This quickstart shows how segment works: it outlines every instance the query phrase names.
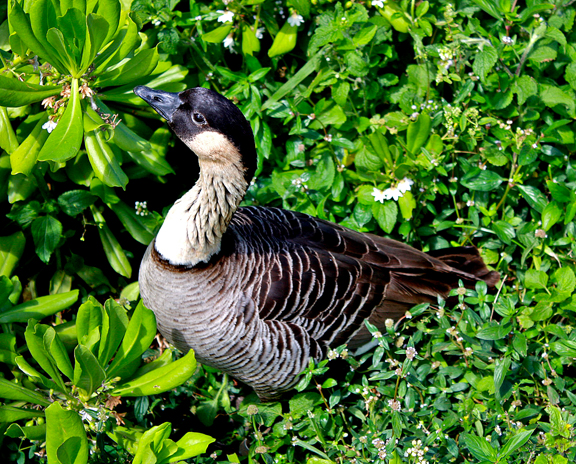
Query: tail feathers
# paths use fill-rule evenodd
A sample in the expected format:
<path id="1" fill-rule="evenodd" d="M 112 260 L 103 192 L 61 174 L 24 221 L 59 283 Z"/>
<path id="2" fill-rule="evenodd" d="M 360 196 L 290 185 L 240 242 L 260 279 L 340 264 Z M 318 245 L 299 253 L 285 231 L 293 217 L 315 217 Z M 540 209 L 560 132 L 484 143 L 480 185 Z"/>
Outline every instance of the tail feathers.
<path id="1" fill-rule="evenodd" d="M 473 276 L 474 278 L 470 284 L 474 285 L 476 280 L 484 280 L 489 287 L 494 287 L 500 279 L 500 274 L 495 271 L 489 271 L 486 266 L 479 253 L 477 248 L 469 246 L 467 247 L 456 247 L 430 251 L 427 254 L 438 259 L 444 263 L 460 271 Z"/>

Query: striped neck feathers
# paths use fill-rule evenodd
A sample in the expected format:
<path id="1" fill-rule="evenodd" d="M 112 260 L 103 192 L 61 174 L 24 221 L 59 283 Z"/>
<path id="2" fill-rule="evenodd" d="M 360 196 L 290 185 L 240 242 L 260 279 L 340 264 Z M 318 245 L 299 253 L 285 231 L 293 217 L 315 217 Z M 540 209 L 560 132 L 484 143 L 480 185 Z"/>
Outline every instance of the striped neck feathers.
<path id="1" fill-rule="evenodd" d="M 244 170 L 239 163 L 223 165 L 214 161 L 200 158 L 200 176 L 193 188 L 177 201 L 169 211 L 155 241 L 155 246 L 160 255 L 170 263 L 176 265 L 193 266 L 201 262 L 208 262 L 213 255 L 219 253 L 221 246 L 221 240 L 233 215 L 245 194 L 248 184 L 244 176 Z"/>

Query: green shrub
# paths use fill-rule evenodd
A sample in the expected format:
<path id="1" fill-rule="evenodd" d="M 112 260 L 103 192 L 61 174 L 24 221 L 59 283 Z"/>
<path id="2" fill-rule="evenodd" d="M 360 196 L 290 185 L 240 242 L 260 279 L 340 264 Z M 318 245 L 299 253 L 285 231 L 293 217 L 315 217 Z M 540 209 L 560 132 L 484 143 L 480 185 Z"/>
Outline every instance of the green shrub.
<path id="1" fill-rule="evenodd" d="M 25 283 L 26 297 L 78 293 L 85 302 L 90 295 L 116 295 L 130 282 L 132 266 L 139 261 L 141 248 L 127 235 L 146 245 L 154 234 L 167 204 L 149 192 L 183 190 L 192 186 L 195 168 L 180 156 L 181 145 L 168 150 L 168 133 L 148 109 L 141 109 L 129 89 L 139 83 L 174 91 L 200 85 L 216 89 L 235 101 L 253 125 L 259 157 L 257 175 L 244 203 L 280 206 L 312 214 L 364 232 L 390 236 L 426 250 L 470 243 L 478 247 L 486 263 L 503 275 L 495 295 L 480 284 L 475 290 L 455 290 L 453 303 L 416 307 L 382 336 L 372 326 L 376 349 L 354 356 L 343 346 L 328 353 L 330 359 L 308 369 L 294 396 L 279 403 L 260 404 L 251 393 L 211 368 L 203 367 L 185 384 L 167 393 L 135 400 L 126 411 L 138 426 L 149 428 L 160 419 L 170 421 L 180 437 L 192 427 L 207 427 L 219 444 L 195 462 L 407 462 L 525 462 L 562 464 L 576 460 L 574 373 L 576 334 L 574 328 L 576 172 L 573 166 L 576 75 L 576 11 L 569 2 L 543 3 L 498 1 L 427 2 L 296 0 L 287 1 L 173 2 L 138 0 L 121 3 L 120 14 L 112 0 L 62 15 L 44 15 L 54 28 L 33 26 L 41 7 L 50 9 L 51 1 L 12 3 L 0 13 L 1 60 L 0 113 L 0 195 L 9 219 L 0 239 L 0 271 L 9 278 L 15 272 Z M 22 375 L 14 361 L 26 333 L 21 320 L 3 321 L 21 299 L 22 284 L 16 277 L 3 280 L 1 323 L 9 322 L 15 338 L 6 338 L 4 361 L 9 378 Z M 99 225 L 95 248 L 103 250 L 109 264 L 77 252 L 80 239 L 96 240 L 92 225 Z M 76 318 L 60 308 L 41 313 L 56 324 Z M 57 107 L 44 111 L 37 102 L 65 91 Z M 9 447 L 23 463 L 28 442 L 9 441 Z M 64 38 L 84 30 L 69 49 L 58 48 L 59 32 Z M 49 117 L 62 118 L 50 136 L 42 128 Z M 94 91 L 93 104 L 76 92 L 85 84 Z M 137 453 L 129 441 L 103 445 Z M 129 426 L 114 435 L 137 438 L 138 429 Z M 136 301 L 137 289 L 129 286 L 122 296 Z M 65 150 L 53 150 L 66 128 Z M 169 427 L 154 428 L 159 443 Z M 135 198 L 152 206 L 138 203 L 136 211 L 126 205 Z M 167 184 L 171 172 L 186 173 Z M 40 450 L 41 443 L 33 440 L 32 451 Z M 134 44 L 122 39 L 132 33 Z"/>

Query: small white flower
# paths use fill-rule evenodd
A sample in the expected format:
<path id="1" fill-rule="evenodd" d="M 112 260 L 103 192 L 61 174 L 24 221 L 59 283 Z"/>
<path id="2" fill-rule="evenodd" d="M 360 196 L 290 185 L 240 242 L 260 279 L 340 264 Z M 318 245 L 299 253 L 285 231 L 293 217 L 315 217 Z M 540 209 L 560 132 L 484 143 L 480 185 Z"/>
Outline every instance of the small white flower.
<path id="1" fill-rule="evenodd" d="M 194 20 L 198 21 L 202 20 L 202 16 L 199 15 L 195 17 Z"/>
<path id="2" fill-rule="evenodd" d="M 372 6 L 378 7 L 380 8 L 384 8 L 384 0 L 373 0 L 372 2 Z"/>
<path id="3" fill-rule="evenodd" d="M 388 200 L 392 199 L 396 201 L 401 197 L 403 196 L 403 192 L 397 187 L 394 187 L 394 186 L 387 189 L 383 192 L 384 198 Z"/>
<path id="4" fill-rule="evenodd" d="M 287 20 L 290 25 L 298 27 L 299 26 L 304 22 L 304 20 L 303 16 L 298 14 L 294 11 L 291 16 Z"/>
<path id="5" fill-rule="evenodd" d="M 233 33 L 230 33 L 223 41 L 223 45 L 228 48 L 231 49 L 234 45 L 235 41 L 234 43 Z"/>
<path id="6" fill-rule="evenodd" d="M 412 185 L 414 184 L 414 181 L 410 179 L 405 177 L 398 183 L 397 187 L 400 192 L 403 193 L 410 190 Z"/>
<path id="7" fill-rule="evenodd" d="M 226 23 L 227 22 L 233 22 L 234 13 L 232 11 L 228 10 L 225 11 L 221 10 L 217 10 L 218 13 L 221 13 L 221 15 L 218 19 L 218 22 Z"/>
<path id="8" fill-rule="evenodd" d="M 163 23 L 158 19 L 156 19 L 152 21 L 152 24 L 155 26 L 159 26 Z"/>
<path id="9" fill-rule="evenodd" d="M 262 39 L 263 37 L 263 33 L 265 30 L 265 28 L 263 27 L 256 29 L 255 35 L 257 39 Z"/>
<path id="10" fill-rule="evenodd" d="M 507 45 L 512 45 L 514 41 L 511 37 L 507 36 L 505 36 L 502 38 L 502 42 Z"/>
<path id="11" fill-rule="evenodd" d="M 376 188 L 374 188 L 372 192 L 373 197 L 374 195 L 374 200 L 383 203 L 386 198 L 384 194 L 384 191 L 382 191 Z"/>
<path id="12" fill-rule="evenodd" d="M 44 129 L 48 131 L 48 133 L 50 133 L 56 128 L 57 124 L 57 123 L 52 120 L 48 120 L 47 122 L 43 124 L 42 129 Z"/>

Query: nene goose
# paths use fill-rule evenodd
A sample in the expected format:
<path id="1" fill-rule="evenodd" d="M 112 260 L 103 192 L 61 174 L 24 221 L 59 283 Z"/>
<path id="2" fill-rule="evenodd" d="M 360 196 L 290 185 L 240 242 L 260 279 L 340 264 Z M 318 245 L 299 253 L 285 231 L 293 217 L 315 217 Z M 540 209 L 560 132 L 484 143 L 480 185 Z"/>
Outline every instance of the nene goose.
<path id="1" fill-rule="evenodd" d="M 224 96 L 204 88 L 194 88 L 178 93 L 171 93 L 139 86 L 133 90 L 165 119 L 173 131 L 199 159 L 200 173 L 197 183 L 172 206 L 157 236 L 148 247 L 141 264 L 139 275 L 140 290 L 145 305 L 156 313 L 159 331 L 180 350 L 194 349 L 199 362 L 218 368 L 251 386 L 263 400 L 274 399 L 294 386 L 298 374 L 305 369 L 310 358 L 321 359 L 328 347 L 347 343 L 357 346 L 371 339 L 364 325 L 365 318 L 380 328 L 388 318 L 398 319 L 414 304 L 437 301 L 437 295 L 445 296 L 462 280 L 468 287 L 483 279 L 492 287 L 499 278 L 498 273 L 489 271 L 474 247 L 454 248 L 425 253 L 393 240 L 358 232 L 300 213 L 269 207 L 238 207 L 254 174 L 257 159 L 251 127 L 239 109 Z"/>

